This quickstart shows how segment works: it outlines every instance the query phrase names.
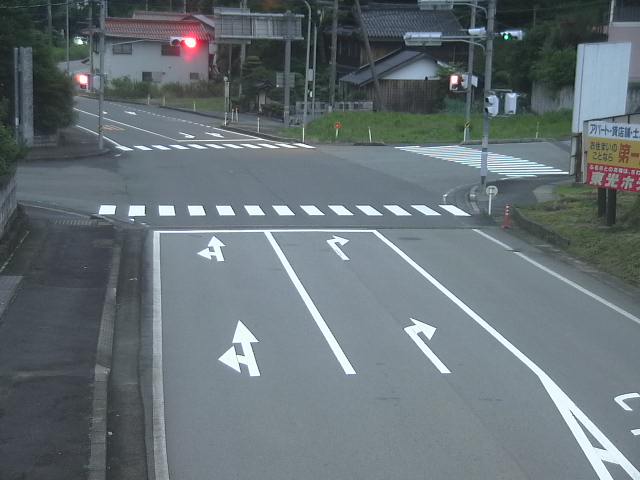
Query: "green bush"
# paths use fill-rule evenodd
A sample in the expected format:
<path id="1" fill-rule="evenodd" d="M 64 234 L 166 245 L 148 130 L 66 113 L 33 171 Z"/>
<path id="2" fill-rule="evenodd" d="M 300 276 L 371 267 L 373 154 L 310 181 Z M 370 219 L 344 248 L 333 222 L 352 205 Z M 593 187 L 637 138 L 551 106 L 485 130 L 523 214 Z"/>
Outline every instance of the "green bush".
<path id="1" fill-rule="evenodd" d="M 153 98 L 159 96 L 160 90 L 158 86 L 150 82 L 139 82 L 133 81 L 127 76 L 123 77 L 115 78 L 109 81 L 108 85 L 105 86 L 105 94 L 112 97 L 121 98 L 142 98 L 151 95 Z"/>
<path id="2" fill-rule="evenodd" d="M 9 129 L 0 123 L 0 175 L 3 175 L 12 172 L 18 159 L 24 155 L 24 149 L 17 145 Z"/>

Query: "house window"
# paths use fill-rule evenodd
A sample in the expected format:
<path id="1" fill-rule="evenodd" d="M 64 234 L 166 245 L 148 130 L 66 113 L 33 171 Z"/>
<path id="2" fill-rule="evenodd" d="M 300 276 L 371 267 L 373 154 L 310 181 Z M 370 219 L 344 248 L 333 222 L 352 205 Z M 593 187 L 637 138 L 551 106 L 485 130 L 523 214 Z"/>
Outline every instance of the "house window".
<path id="1" fill-rule="evenodd" d="M 190 72 L 190 80 L 200 80 L 200 73 L 198 72 Z"/>
<path id="2" fill-rule="evenodd" d="M 143 70 L 142 75 L 142 81 L 145 82 L 153 82 L 158 83 L 162 81 L 163 72 L 144 72 Z"/>
<path id="3" fill-rule="evenodd" d="M 130 43 L 123 43 L 121 44 L 116 44 L 112 45 L 112 51 L 113 55 L 131 55 L 132 53 L 132 44 Z"/>
<path id="4" fill-rule="evenodd" d="M 180 56 L 180 46 L 174 46 L 167 44 L 162 44 L 161 47 L 161 55 L 166 56 Z"/>

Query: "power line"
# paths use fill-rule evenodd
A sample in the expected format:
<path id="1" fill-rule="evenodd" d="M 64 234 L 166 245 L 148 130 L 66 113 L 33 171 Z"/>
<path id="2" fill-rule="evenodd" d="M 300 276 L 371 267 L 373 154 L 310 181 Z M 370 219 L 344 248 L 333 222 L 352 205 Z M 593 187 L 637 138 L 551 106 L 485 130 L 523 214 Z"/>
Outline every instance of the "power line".
<path id="1" fill-rule="evenodd" d="M 45 7 L 49 5 L 47 2 L 42 4 L 36 4 L 20 5 L 0 6 L 0 9 L 13 9 L 30 8 Z M 77 4 L 78 0 L 68 0 L 68 1 L 57 3 L 51 3 L 50 6 L 59 6 L 66 5 L 68 2 L 70 5 Z"/>

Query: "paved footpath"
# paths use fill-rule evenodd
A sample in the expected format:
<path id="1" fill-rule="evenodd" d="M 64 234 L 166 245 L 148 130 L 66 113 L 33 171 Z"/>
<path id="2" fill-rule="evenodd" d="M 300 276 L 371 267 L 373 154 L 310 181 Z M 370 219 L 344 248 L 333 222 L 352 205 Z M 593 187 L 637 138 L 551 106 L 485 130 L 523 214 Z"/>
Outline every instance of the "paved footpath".
<path id="1" fill-rule="evenodd" d="M 114 227 L 78 217 L 53 216 L 31 208 L 23 242 L 7 266 L 0 271 L 0 308 L 4 308 L 0 321 L 0 480 L 30 479 L 63 480 L 86 478 L 89 463 L 94 371 L 99 329 L 115 238 Z"/>

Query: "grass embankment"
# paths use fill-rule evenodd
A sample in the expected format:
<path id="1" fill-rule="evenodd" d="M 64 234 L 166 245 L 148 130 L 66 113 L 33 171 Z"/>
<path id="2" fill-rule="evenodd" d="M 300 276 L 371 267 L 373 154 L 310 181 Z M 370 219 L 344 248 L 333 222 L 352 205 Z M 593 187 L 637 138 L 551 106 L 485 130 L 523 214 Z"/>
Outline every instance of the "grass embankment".
<path id="1" fill-rule="evenodd" d="M 595 266 L 599 269 L 619 277 L 631 284 L 640 286 L 640 198 L 638 194 L 619 192 L 617 196 L 618 216 L 617 224 L 612 227 L 604 227 L 603 219 L 597 217 L 596 189 L 583 185 L 559 186 L 556 191 L 559 199 L 519 209 L 530 219 L 548 227 L 570 241 L 568 252 L 580 259 Z"/>
<path id="2" fill-rule="evenodd" d="M 310 141 L 329 143 L 336 141 L 334 124 L 339 121 L 342 125 L 337 142 L 368 142 L 370 127 L 373 141 L 393 144 L 402 143 L 428 143 L 447 142 L 458 143 L 462 141 L 464 126 L 464 116 L 457 114 L 434 114 L 424 115 L 387 112 L 335 112 L 309 123 L 305 133 Z M 537 130 L 539 138 L 550 138 L 555 139 L 569 137 L 571 128 L 571 112 L 555 112 L 542 115 L 525 114 L 506 117 L 497 117 L 491 120 L 491 139 L 512 139 L 535 138 Z M 480 140 L 482 133 L 482 115 L 473 115 L 472 120 L 472 128 L 471 135 L 473 140 Z M 283 130 L 282 135 L 300 137 L 300 128 Z"/>

